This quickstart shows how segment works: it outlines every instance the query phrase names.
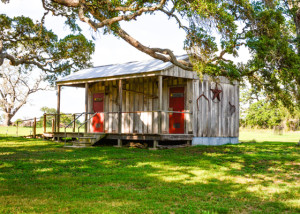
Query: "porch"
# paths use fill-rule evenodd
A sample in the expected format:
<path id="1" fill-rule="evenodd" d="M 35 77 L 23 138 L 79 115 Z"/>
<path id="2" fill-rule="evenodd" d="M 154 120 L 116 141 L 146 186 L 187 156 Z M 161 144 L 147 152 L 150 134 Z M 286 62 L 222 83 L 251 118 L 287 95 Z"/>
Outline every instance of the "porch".
<path id="1" fill-rule="evenodd" d="M 188 141 L 192 140 L 196 128 L 194 124 L 196 120 L 193 116 L 194 105 L 193 92 L 196 78 L 195 73 L 182 70 L 173 67 L 176 71 L 167 70 L 122 76 L 104 77 L 96 79 L 88 79 L 72 81 L 62 81 L 57 83 L 57 113 L 54 118 L 53 125 L 51 132 L 45 131 L 45 135 L 52 136 L 59 139 L 66 135 L 74 137 L 90 133 L 97 135 L 106 135 L 106 139 L 112 139 L 117 140 L 121 146 L 123 140 L 142 140 L 165 141 Z M 64 127 L 61 126 L 60 104 L 62 87 L 78 87 L 85 88 L 85 112 L 73 115 L 73 121 L 66 128 L 74 127 L 71 131 L 64 133 Z M 75 127 L 75 121 L 77 117 L 84 115 L 84 120 L 81 131 Z M 97 124 L 95 125 L 95 119 Z"/>

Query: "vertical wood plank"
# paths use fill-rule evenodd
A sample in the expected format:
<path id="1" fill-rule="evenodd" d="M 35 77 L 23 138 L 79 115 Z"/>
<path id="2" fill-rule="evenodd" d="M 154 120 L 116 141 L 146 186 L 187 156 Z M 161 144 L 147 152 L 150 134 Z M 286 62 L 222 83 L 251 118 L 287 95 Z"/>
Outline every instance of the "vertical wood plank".
<path id="1" fill-rule="evenodd" d="M 132 120 L 134 120 L 133 124 L 134 123 L 133 131 L 134 133 L 138 133 L 139 120 L 138 113 L 134 113 L 134 119 Z M 139 99 L 138 93 L 135 93 L 134 96 L 134 110 L 135 112 L 138 111 L 138 101 L 139 103 L 138 97 Z M 139 91 L 139 81 L 136 77 L 133 82 L 133 87 L 135 91 Z"/>
<path id="2" fill-rule="evenodd" d="M 87 106 L 88 110 L 86 111 L 90 113 L 93 112 L 93 94 L 94 92 L 98 92 L 99 91 L 95 91 L 95 87 L 97 84 L 92 85 L 90 84 L 89 83 L 88 90 L 88 108 Z M 87 133 L 88 131 L 89 133 L 92 128 L 92 124 L 90 120 L 87 124 Z M 88 115 L 88 119 L 89 117 L 90 116 L 92 115 Z"/>
<path id="3" fill-rule="evenodd" d="M 88 118 L 88 113 L 87 115 L 88 111 L 88 94 L 89 84 L 87 83 L 85 83 L 85 113 L 86 111 L 85 118 L 85 122 Z M 86 122 L 84 128 L 85 126 L 84 132 L 87 133 L 89 124 L 89 122 Z"/>
<path id="4" fill-rule="evenodd" d="M 173 71 L 173 73 L 174 71 L 173 76 L 178 77 L 178 67 L 176 66 L 172 67 L 174 68 Z"/>
<path id="5" fill-rule="evenodd" d="M 122 79 L 120 79 L 118 83 L 119 83 L 118 86 L 119 99 L 118 102 L 119 105 L 118 108 L 119 106 L 118 111 L 118 133 L 121 134 L 122 132 L 122 93 L 123 95 L 122 86 Z"/>
<path id="6" fill-rule="evenodd" d="M 130 83 L 126 82 L 126 110 L 124 111 L 129 112 L 130 108 L 130 92 L 128 91 L 129 89 L 129 84 Z M 125 113 L 125 133 L 129 133 L 130 129 L 129 131 L 130 127 L 130 122 L 129 113 Z"/>
<path id="7" fill-rule="evenodd" d="M 134 112 L 134 99 L 135 93 L 131 92 L 135 90 L 135 86 L 132 78 L 129 82 L 131 93 L 130 91 L 130 96 L 129 100 L 130 98 L 129 104 L 130 102 L 130 107 L 129 111 L 132 112 Z M 130 124 L 129 129 L 129 133 L 133 133 L 134 132 L 133 128 L 134 130 L 134 113 L 130 113 L 129 116 Z"/>
<path id="8" fill-rule="evenodd" d="M 122 133 L 125 133 L 126 132 L 125 115 L 127 114 L 123 113 L 124 112 L 126 112 L 126 92 L 127 91 L 121 90 L 124 91 L 122 96 Z M 126 89 L 126 80 L 123 80 L 122 83 L 122 88 L 125 89 Z"/>
<path id="9" fill-rule="evenodd" d="M 217 112 L 216 110 L 217 102 L 216 97 L 214 101 L 212 99 L 211 106 L 211 112 L 209 131 L 210 129 L 210 137 L 215 137 L 216 135 L 216 124 L 217 126 L 216 121 Z M 215 83 L 214 81 L 212 85 L 212 83 L 210 83 L 209 92 L 212 87 L 214 88 L 214 83 Z"/>
<path id="10" fill-rule="evenodd" d="M 158 76 L 158 133 L 161 134 L 162 132 L 162 104 L 163 96 L 162 98 L 163 94 L 163 81 L 162 76 Z"/>
<path id="11" fill-rule="evenodd" d="M 59 84 L 57 87 L 57 115 L 56 122 L 57 126 L 56 124 L 57 130 L 55 131 L 59 132 L 60 128 L 60 103 L 61 91 L 61 87 Z"/>
<path id="12" fill-rule="evenodd" d="M 157 110 L 158 112 L 158 81 L 155 76 L 153 83 L 153 93 L 157 98 L 153 99 L 153 109 L 155 112 L 153 114 L 153 132 L 154 134 L 158 134 L 158 114 Z"/>
<path id="13" fill-rule="evenodd" d="M 199 79 L 195 80 L 192 80 L 193 84 L 193 112 L 192 116 L 193 120 L 193 135 L 198 137 L 202 135 L 198 133 L 198 129 L 199 130 L 201 134 L 200 126 L 202 123 L 201 117 L 201 113 L 202 112 L 198 111 L 197 104 L 197 100 L 199 96 L 199 90 L 201 90 L 200 86 L 201 87 L 202 85 L 200 84 L 202 84 Z M 199 110 L 202 109 L 201 103 L 199 99 Z"/>
<path id="14" fill-rule="evenodd" d="M 139 97 L 138 101 L 139 105 L 139 111 L 143 111 L 143 103 L 144 97 L 142 93 L 143 91 L 143 78 L 139 78 L 139 92 L 140 92 L 138 96 Z M 143 126 L 142 113 L 140 113 L 138 114 L 139 118 L 138 133 L 142 133 L 143 131 Z"/>
<path id="15" fill-rule="evenodd" d="M 148 78 L 143 78 L 143 87 L 144 99 L 143 108 L 144 110 L 142 111 L 147 111 L 148 109 L 148 105 L 147 107 L 148 101 L 148 97 L 144 95 L 148 93 L 147 87 L 148 89 Z M 143 129 L 143 133 L 148 133 L 148 123 L 147 112 L 143 112 L 143 122 L 144 124 Z"/>
<path id="16" fill-rule="evenodd" d="M 149 122 L 148 129 L 148 133 L 153 133 L 153 114 L 152 112 L 148 112 L 148 124 Z M 148 83 L 149 90 L 149 94 L 153 95 L 153 78 L 150 77 L 149 80 L 149 85 Z M 150 111 L 154 110 L 152 109 L 153 101 L 153 97 L 149 97 L 148 99 L 149 101 L 148 106 L 148 110 Z"/>
<path id="17" fill-rule="evenodd" d="M 112 112 L 113 110 L 113 96 L 112 89 L 113 91 L 112 85 L 113 87 L 112 81 L 109 81 L 109 112 Z M 109 113 L 109 133 L 112 133 L 113 127 L 113 114 L 111 113 Z"/>
<path id="18" fill-rule="evenodd" d="M 217 136 L 220 137 L 222 136 L 221 125 L 222 127 L 222 109 L 224 96 L 224 92 L 222 90 L 220 97 L 221 95 L 221 100 L 218 104 L 218 116 L 217 121 L 218 119 L 218 125 L 217 130 L 218 128 Z M 223 88 L 223 84 L 221 83 L 222 88 Z"/>
<path id="19" fill-rule="evenodd" d="M 224 99 L 225 97 L 224 102 L 224 111 L 225 121 L 224 121 L 225 123 L 224 128 L 225 126 L 224 131 L 224 137 L 228 137 L 229 135 L 229 130 L 228 126 L 229 128 L 228 117 L 228 99 L 229 95 L 228 86 L 227 84 L 224 84 L 225 88 Z"/>
<path id="20" fill-rule="evenodd" d="M 116 85 L 116 81 L 114 80 L 112 81 L 111 82 L 111 92 L 112 96 L 111 100 L 112 106 L 111 112 L 115 112 L 116 110 L 116 89 L 115 91 L 116 87 L 115 89 Z M 111 121 L 112 127 L 112 132 L 113 134 L 116 130 L 115 114 L 113 113 L 111 113 L 111 115 L 112 123 Z"/>
<path id="21" fill-rule="evenodd" d="M 104 110 L 105 112 L 109 112 L 109 88 L 108 81 L 105 81 L 104 84 L 105 89 L 104 92 L 105 93 L 104 98 Z M 109 114 L 105 114 L 104 117 L 104 131 L 106 134 L 109 130 Z"/>
<path id="22" fill-rule="evenodd" d="M 189 112 L 193 112 L 193 80 L 188 80 L 186 83 L 187 92 L 186 95 L 187 93 L 187 98 L 186 102 L 187 108 L 186 108 Z M 193 128 L 192 125 L 192 114 L 186 114 L 187 126 L 187 133 L 189 133 L 193 131 L 192 128 Z"/>
<path id="23" fill-rule="evenodd" d="M 235 125 L 236 127 L 235 119 L 236 115 L 235 111 L 232 115 L 230 111 L 231 121 L 231 128 L 230 137 L 234 137 L 235 135 Z M 231 92 L 231 96 L 232 96 L 230 104 L 235 106 L 237 96 L 236 98 L 235 88 L 233 84 L 232 86 L 230 83 Z"/>
<path id="24" fill-rule="evenodd" d="M 166 111 L 168 110 L 169 106 L 169 95 L 167 83 L 167 79 L 165 80 L 163 80 L 163 93 L 162 98 L 163 96 L 162 109 L 162 133 L 169 133 L 169 115 Z"/>
<path id="25" fill-rule="evenodd" d="M 239 85 L 237 82 L 236 87 L 236 101 L 235 105 L 236 109 L 235 115 L 236 114 L 235 122 L 236 124 L 235 137 L 239 137 L 239 102 L 240 96 L 239 89 L 240 91 Z"/>
<path id="26" fill-rule="evenodd" d="M 207 137 L 208 135 L 208 125 L 207 120 L 209 112 L 210 114 L 209 110 L 209 106 L 207 106 L 211 103 L 211 99 L 210 98 L 208 103 L 205 99 L 205 101 L 201 97 L 202 101 L 202 117 L 203 123 L 202 121 L 203 127 L 203 132 L 201 136 L 202 137 Z M 205 80 L 203 80 L 203 91 L 207 98 L 208 97 L 209 99 L 209 93 L 211 92 L 207 92 L 207 88 L 208 82 Z"/>
<path id="27" fill-rule="evenodd" d="M 202 136 L 203 130 L 203 124 L 202 113 L 203 109 L 202 102 L 204 102 L 203 98 L 204 99 L 206 98 L 202 97 L 200 99 L 199 96 L 202 94 L 204 90 L 203 89 L 203 81 L 197 80 L 194 81 L 199 83 L 197 85 L 196 83 L 195 94 L 196 92 L 195 100 L 196 104 L 195 105 L 195 109 L 197 109 L 197 132 L 196 132 L 198 137 Z M 197 99 L 199 98 L 198 105 L 197 104 Z"/>

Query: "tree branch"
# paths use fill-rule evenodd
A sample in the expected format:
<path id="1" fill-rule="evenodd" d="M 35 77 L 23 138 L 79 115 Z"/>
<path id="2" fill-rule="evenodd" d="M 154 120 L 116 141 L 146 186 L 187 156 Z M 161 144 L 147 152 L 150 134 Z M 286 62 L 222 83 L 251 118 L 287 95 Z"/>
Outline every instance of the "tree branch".
<path id="1" fill-rule="evenodd" d="M 143 52 L 153 57 L 154 58 L 161 60 L 165 62 L 171 62 L 175 65 L 182 68 L 183 69 L 188 70 L 192 70 L 193 68 L 192 64 L 189 62 L 182 60 L 178 60 L 171 50 L 167 49 L 155 48 L 150 48 L 143 45 L 138 41 L 129 35 L 129 34 L 119 27 L 115 32 L 124 40 L 134 47 Z"/>
<path id="2" fill-rule="evenodd" d="M 71 7 L 78 7 L 80 3 L 80 0 L 51 0 L 51 1 L 59 4 L 64 6 Z"/>
<path id="3" fill-rule="evenodd" d="M 94 10 L 93 7 L 89 7 L 85 4 L 80 4 L 79 10 L 78 14 L 81 21 L 85 22 L 91 26 L 95 31 L 99 28 L 101 28 L 105 26 L 109 26 L 115 23 L 125 20 L 129 20 L 136 19 L 136 17 L 141 15 L 146 12 L 152 12 L 158 10 L 162 8 L 166 2 L 166 0 L 161 0 L 160 3 L 154 6 L 150 7 L 143 7 L 139 9 L 135 12 L 131 14 L 119 16 L 107 19 L 104 19 L 106 18 L 100 16 L 98 11 Z M 97 23 L 93 21 L 89 18 L 84 15 L 86 11 L 89 11 L 99 22 Z"/>

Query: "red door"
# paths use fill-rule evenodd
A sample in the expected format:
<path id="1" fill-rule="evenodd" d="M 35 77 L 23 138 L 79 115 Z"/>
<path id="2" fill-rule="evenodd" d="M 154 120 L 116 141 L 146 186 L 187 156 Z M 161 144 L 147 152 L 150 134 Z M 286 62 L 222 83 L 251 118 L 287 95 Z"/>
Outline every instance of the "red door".
<path id="1" fill-rule="evenodd" d="M 97 113 L 92 119 L 92 132 L 103 132 L 104 130 L 104 114 L 102 113 Z M 104 93 L 97 93 L 93 94 L 93 110 L 95 113 L 98 112 L 103 112 L 104 110 Z"/>
<path id="2" fill-rule="evenodd" d="M 180 111 L 180 112 L 184 111 L 184 87 L 172 87 L 174 88 L 170 88 L 169 107 L 170 111 Z M 172 134 L 183 134 L 184 132 L 184 113 L 172 113 L 170 114 L 169 115 L 169 133 Z"/>

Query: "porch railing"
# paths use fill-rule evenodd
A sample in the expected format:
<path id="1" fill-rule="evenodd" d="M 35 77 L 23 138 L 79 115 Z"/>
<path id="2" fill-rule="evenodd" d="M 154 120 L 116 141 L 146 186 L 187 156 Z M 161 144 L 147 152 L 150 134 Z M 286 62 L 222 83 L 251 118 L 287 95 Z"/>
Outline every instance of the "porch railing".
<path id="1" fill-rule="evenodd" d="M 128 134 L 128 133 L 149 134 L 169 134 L 169 115 L 174 114 L 184 114 L 184 134 L 189 134 L 193 129 L 193 123 L 192 112 L 188 111 L 126 111 L 119 113 L 121 112 L 96 112 L 100 113 L 104 116 L 103 129 L 103 133 Z M 85 130 L 90 133 L 90 122 L 92 118 L 97 114 L 93 112 L 82 112 L 84 113 L 66 114 L 44 114 L 44 132 L 47 132 L 47 122 L 49 125 L 49 119 L 51 119 L 52 128 L 51 131 L 54 132 L 60 132 L 60 127 L 64 127 L 64 133 L 71 132 L 76 132 L 76 126 L 79 133 L 81 128 L 83 133 Z M 61 123 L 59 127 L 57 127 L 57 118 L 64 116 L 72 117 L 72 121 L 65 125 Z M 82 122 L 78 122 L 78 118 L 83 117 L 88 118 Z M 119 121 L 121 121 L 121 125 L 119 127 Z M 62 122 L 61 117 L 58 121 Z M 81 127 L 85 126 L 84 131 Z M 121 120 L 119 119 L 119 115 L 121 115 Z M 121 131 L 119 130 L 121 127 Z"/>

